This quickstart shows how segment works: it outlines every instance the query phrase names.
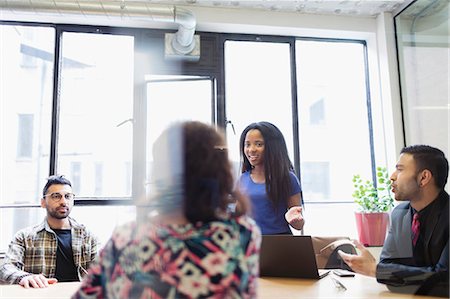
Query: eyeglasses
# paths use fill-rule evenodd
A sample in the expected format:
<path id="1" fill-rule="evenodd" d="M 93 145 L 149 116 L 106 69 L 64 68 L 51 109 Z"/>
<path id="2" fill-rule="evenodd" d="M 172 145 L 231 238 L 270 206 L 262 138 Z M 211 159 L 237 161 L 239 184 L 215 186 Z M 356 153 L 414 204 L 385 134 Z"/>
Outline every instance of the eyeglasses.
<path id="1" fill-rule="evenodd" d="M 74 199 L 75 195 L 76 194 L 71 193 L 67 193 L 63 194 L 58 192 L 53 192 L 55 193 L 48 194 L 43 197 L 49 197 L 52 201 L 57 202 L 58 202 L 64 197 L 65 200 L 71 201 Z"/>

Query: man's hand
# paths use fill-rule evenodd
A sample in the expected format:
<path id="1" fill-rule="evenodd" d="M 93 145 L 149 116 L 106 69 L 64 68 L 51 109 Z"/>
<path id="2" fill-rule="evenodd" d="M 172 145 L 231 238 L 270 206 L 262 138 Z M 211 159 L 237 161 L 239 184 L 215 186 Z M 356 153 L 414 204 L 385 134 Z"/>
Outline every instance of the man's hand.
<path id="1" fill-rule="evenodd" d="M 292 206 L 285 214 L 285 218 L 288 223 L 294 228 L 298 230 L 302 230 L 304 223 L 304 219 L 302 213 L 302 207 L 300 206 Z"/>
<path id="2" fill-rule="evenodd" d="M 56 278 L 52 278 L 48 279 L 44 275 L 40 274 L 36 275 L 37 274 L 32 274 L 22 278 L 19 283 L 19 285 L 23 286 L 25 288 L 31 288 L 29 287 L 38 288 L 43 288 L 48 287 L 50 283 L 51 284 L 57 283 L 57 279 Z"/>
<path id="3" fill-rule="evenodd" d="M 351 269 L 357 273 L 369 276 L 376 277 L 376 268 L 377 264 L 375 259 L 371 253 L 361 244 L 358 241 L 354 240 L 355 247 L 360 251 L 360 255 L 356 255 L 345 253 L 339 249 L 338 253 L 344 261 Z"/>

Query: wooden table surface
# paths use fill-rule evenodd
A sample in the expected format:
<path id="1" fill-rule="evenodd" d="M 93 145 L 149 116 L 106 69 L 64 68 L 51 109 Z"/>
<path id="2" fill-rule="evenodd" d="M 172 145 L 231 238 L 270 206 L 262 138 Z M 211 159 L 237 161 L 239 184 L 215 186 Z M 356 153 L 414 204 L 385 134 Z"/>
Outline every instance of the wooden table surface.
<path id="1" fill-rule="evenodd" d="M 267 277 L 259 278 L 259 288 L 258 298 L 265 299 L 274 298 L 281 299 L 310 298 L 400 298 L 412 298 L 416 299 L 423 298 L 434 298 L 436 297 L 418 296 L 403 294 L 393 293 L 389 291 L 385 285 L 377 282 L 375 278 L 359 275 L 352 277 L 339 277 L 333 274 L 329 275 L 319 280 L 280 278 L 269 278 Z M 338 288 L 333 281 L 332 278 L 336 279 L 344 285 L 346 289 Z"/>
<path id="2" fill-rule="evenodd" d="M 354 277 L 339 277 L 331 274 L 319 280 L 300 279 L 278 278 L 272 278 L 264 277 L 258 279 L 258 298 L 265 299 L 284 299 L 307 298 L 409 298 L 420 299 L 427 298 L 434 298 L 436 297 L 416 296 L 393 293 L 388 290 L 385 285 L 377 283 L 374 278 L 358 275 Z M 60 298 L 68 299 L 77 290 L 80 284 L 79 282 L 71 282 L 67 283 L 58 283 L 43 289 L 26 289 L 18 285 L 0 285 L 0 298 L 5 299 L 28 298 L 45 298 L 47 299 Z M 340 281 L 347 289 L 337 288 L 331 277 L 333 277 Z"/>

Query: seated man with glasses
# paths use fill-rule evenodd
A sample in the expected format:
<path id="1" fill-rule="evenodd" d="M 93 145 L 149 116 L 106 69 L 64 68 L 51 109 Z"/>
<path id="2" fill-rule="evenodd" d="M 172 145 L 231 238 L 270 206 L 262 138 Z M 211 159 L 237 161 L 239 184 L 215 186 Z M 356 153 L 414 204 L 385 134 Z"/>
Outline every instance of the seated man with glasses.
<path id="1" fill-rule="evenodd" d="M 74 203 L 74 195 L 72 191 L 71 182 L 63 176 L 50 176 L 43 190 L 43 196 L 41 200 L 41 207 L 46 209 L 47 215 L 43 222 L 35 226 L 26 228 L 16 233 L 3 262 L 0 267 L 0 280 L 12 284 L 19 284 L 27 288 L 31 287 L 38 288 L 46 287 L 50 284 L 60 281 L 80 281 L 83 274 L 97 255 L 98 240 L 82 225 L 69 216 Z"/>

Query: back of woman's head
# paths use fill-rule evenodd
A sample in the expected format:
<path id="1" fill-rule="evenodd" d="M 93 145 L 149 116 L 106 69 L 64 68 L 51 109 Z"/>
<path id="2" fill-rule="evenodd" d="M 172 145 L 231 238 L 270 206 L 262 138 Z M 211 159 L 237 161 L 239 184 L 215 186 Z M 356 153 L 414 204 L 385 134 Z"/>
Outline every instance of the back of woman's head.
<path id="1" fill-rule="evenodd" d="M 227 151 L 223 134 L 219 133 L 214 127 L 200 122 L 192 121 L 183 123 L 184 155 L 184 160 L 185 164 L 184 173 L 184 207 L 185 215 L 190 222 L 194 223 L 198 221 L 206 222 L 218 219 L 218 215 L 226 212 L 228 204 L 233 200 L 233 196 L 240 196 L 234 192 L 234 183 Z"/>

